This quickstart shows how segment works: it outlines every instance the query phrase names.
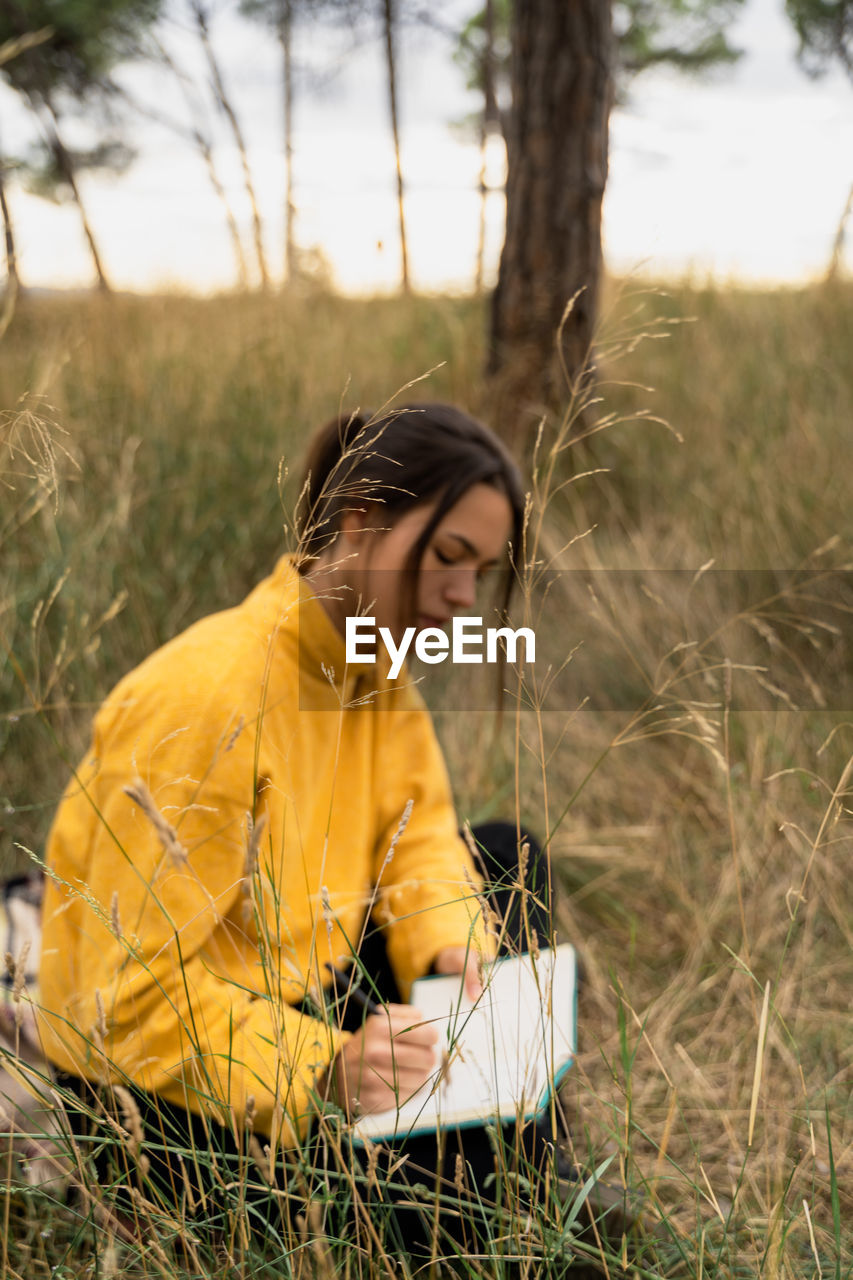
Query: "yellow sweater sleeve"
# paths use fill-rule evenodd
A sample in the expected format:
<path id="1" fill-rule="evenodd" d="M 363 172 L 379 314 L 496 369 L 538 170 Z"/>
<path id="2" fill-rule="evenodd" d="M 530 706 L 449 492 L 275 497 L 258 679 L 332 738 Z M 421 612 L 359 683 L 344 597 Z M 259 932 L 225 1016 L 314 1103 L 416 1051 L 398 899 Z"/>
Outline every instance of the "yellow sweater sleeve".
<path id="1" fill-rule="evenodd" d="M 428 972 L 439 951 L 446 947 L 471 946 L 480 954 L 490 955 L 494 949 L 480 903 L 481 879 L 459 830 L 445 763 L 430 717 L 419 696 L 406 689 L 403 709 L 389 713 L 390 725 L 384 736 L 385 767 L 380 764 L 381 793 L 380 809 L 385 827 L 378 846 L 374 879 L 377 886 L 377 905 L 374 913 L 379 923 L 385 924 L 389 956 L 402 991 L 407 994 L 412 981 Z M 408 811 L 408 820 L 401 830 L 401 820 Z"/>
<path id="2" fill-rule="evenodd" d="M 196 1112 L 213 1112 L 226 1122 L 244 1116 L 253 1099 L 256 1128 L 290 1143 L 316 1105 L 316 1084 L 345 1036 L 319 1019 L 306 1016 L 280 997 L 280 955 L 258 936 L 258 914 L 247 859 L 247 810 L 252 807 L 252 743 L 248 737 L 231 755 L 215 784 L 161 770 L 148 771 L 147 785 L 157 809 L 175 833 L 171 841 L 124 789 L 133 773 L 115 771 L 116 747 L 88 785 L 76 781 L 69 787 L 55 823 L 45 917 L 42 995 L 45 1008 L 55 1012 L 44 1020 L 48 1054 L 60 1067 L 93 1080 L 127 1078 L 170 1101 Z"/>

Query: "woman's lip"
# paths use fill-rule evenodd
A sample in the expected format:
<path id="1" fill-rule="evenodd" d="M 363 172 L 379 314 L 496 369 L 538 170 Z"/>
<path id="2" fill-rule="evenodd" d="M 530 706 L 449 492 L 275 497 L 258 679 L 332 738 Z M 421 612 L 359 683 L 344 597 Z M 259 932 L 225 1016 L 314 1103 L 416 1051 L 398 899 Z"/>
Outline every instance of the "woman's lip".
<path id="1" fill-rule="evenodd" d="M 418 620 L 420 625 L 420 629 L 431 628 L 436 628 L 441 629 L 450 621 L 450 617 L 444 618 L 433 617 L 426 615 L 420 615 Z"/>

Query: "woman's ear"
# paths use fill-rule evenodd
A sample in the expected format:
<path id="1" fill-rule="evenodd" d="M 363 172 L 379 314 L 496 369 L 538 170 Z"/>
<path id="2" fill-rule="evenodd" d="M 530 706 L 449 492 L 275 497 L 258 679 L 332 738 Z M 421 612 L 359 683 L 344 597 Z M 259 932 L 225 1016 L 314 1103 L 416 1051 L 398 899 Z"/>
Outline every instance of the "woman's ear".
<path id="1" fill-rule="evenodd" d="M 381 531 L 382 527 L 378 522 L 381 518 L 381 504 L 370 502 L 356 503 L 342 510 L 339 521 L 340 536 L 345 540 L 359 546 L 364 535 L 374 532 Z"/>

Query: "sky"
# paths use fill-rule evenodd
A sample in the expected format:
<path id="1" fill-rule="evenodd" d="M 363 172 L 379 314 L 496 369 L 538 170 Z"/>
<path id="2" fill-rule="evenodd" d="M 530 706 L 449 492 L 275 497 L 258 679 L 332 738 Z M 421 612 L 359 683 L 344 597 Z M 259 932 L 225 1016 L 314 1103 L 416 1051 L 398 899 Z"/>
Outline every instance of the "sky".
<path id="1" fill-rule="evenodd" d="M 784 15 L 783 0 L 749 0 L 730 38 L 747 53 L 735 67 L 699 80 L 661 69 L 634 80 L 628 101 L 611 116 L 610 167 L 603 222 L 606 261 L 613 272 L 765 283 L 799 283 L 824 273 L 853 176 L 853 83 L 839 70 L 813 81 L 795 64 L 795 37 Z M 380 42 L 314 27 L 298 32 L 295 167 L 298 245 L 347 293 L 393 290 L 400 278 L 394 172 Z M 137 291 L 176 288 L 208 292 L 233 286 L 237 270 L 224 216 L 198 154 L 171 129 L 137 116 L 128 134 L 139 151 L 135 164 L 120 178 L 86 176 L 82 190 L 113 286 Z M 450 57 L 447 39 L 414 28 L 403 33 L 400 50 L 400 111 L 411 272 L 416 289 L 467 291 L 474 281 L 479 212 L 477 146 L 457 124 L 477 106 Z M 211 32 L 248 141 L 272 273 L 281 277 L 284 182 L 278 47 L 266 30 L 236 17 L 232 5 L 219 3 Z M 18 240 L 21 277 L 27 286 L 76 287 L 92 282 L 92 269 L 75 210 L 38 200 L 12 181 L 9 197 Z M 239 160 L 222 118 L 215 118 L 204 98 L 204 66 L 193 34 L 173 23 L 165 32 L 170 50 L 196 82 L 206 121 L 214 131 L 216 162 L 234 205 L 250 253 L 250 216 L 242 185 Z M 122 70 L 120 80 L 139 102 L 172 119 L 188 119 L 178 83 L 165 73 L 138 66 Z M 33 123 L 4 85 L 0 95 L 3 149 L 20 155 L 33 137 Z M 487 273 L 494 278 L 503 234 L 503 198 L 495 193 L 488 202 Z M 68 121 L 68 138 L 79 145 L 91 139 L 91 121 Z M 490 152 L 490 178 L 499 187 L 504 161 L 497 143 Z M 478 7 L 455 0 L 462 14 Z M 847 247 L 846 266 L 853 267 L 853 247 Z"/>

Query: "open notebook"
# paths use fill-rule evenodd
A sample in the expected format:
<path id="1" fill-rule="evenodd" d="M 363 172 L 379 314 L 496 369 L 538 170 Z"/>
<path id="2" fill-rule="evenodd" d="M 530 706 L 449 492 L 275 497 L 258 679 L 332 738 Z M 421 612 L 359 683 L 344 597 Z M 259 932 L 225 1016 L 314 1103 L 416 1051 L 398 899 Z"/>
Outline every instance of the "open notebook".
<path id="1" fill-rule="evenodd" d="M 541 952 L 536 959 L 528 955 L 500 959 L 487 968 L 484 993 L 473 1006 L 457 977 L 428 977 L 414 983 L 409 1002 L 438 1027 L 440 1059 L 433 1077 L 414 1095 L 397 1108 L 361 1117 L 354 1126 L 353 1137 L 364 1139 L 400 1139 L 409 1135 L 433 1131 L 442 1126 L 474 1124 L 490 1120 L 507 1121 L 532 1117 L 547 1106 L 550 1093 L 573 1060 L 576 1044 L 576 956 L 569 943 Z"/>

